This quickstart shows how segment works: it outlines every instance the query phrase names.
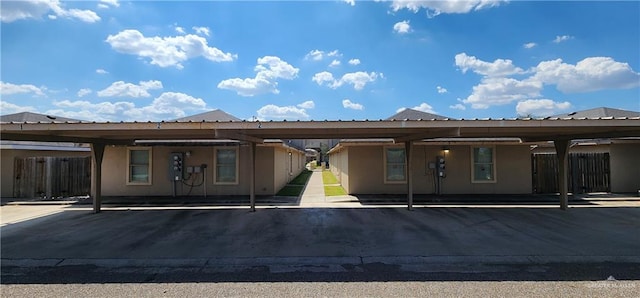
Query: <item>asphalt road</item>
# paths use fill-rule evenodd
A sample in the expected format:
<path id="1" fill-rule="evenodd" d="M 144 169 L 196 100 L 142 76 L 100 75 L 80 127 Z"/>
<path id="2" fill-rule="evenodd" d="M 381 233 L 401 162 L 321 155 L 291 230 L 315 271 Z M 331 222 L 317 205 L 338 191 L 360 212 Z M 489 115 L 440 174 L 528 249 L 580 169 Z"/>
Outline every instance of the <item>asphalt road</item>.
<path id="1" fill-rule="evenodd" d="M 376 208 L 285 208 L 265 207 L 252 214 L 246 208 L 172 207 L 143 207 L 105 208 L 104 213 L 94 214 L 86 207 L 2 206 L 2 225 L 0 232 L 2 263 L 1 289 L 3 297 L 68 296 L 115 297 L 238 296 L 333 296 L 337 297 L 404 296 L 604 296 L 637 297 L 640 290 L 640 207 L 620 205 L 606 207 L 593 206 L 562 211 L 556 208 L 511 206 L 419 207 L 411 212 L 402 207 L 384 206 Z"/>

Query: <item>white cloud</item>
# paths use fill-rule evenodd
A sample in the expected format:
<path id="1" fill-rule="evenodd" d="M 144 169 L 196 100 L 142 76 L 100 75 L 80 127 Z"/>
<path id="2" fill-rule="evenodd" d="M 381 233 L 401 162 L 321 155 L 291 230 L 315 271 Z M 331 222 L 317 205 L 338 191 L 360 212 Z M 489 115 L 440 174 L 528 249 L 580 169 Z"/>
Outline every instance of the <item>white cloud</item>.
<path id="1" fill-rule="evenodd" d="M 317 73 L 312 77 L 312 81 L 316 82 L 318 85 L 322 85 L 325 83 L 332 83 L 327 85 L 332 86 L 335 82 L 336 81 L 333 76 L 332 73 L 326 71 L 322 71 L 324 72 Z"/>
<path id="2" fill-rule="evenodd" d="M 272 56 L 265 56 L 257 59 L 257 65 L 254 69 L 257 75 L 253 78 L 247 78 L 243 79 L 237 78 L 233 78 L 221 81 L 217 86 L 218 88 L 236 91 L 240 96 L 252 96 L 267 93 L 279 94 L 277 79 L 282 79 L 291 80 L 297 77 L 299 70 L 278 57 Z"/>
<path id="3" fill-rule="evenodd" d="M 438 93 L 441 94 L 447 93 L 449 91 L 446 88 L 439 86 L 436 87 Z"/>
<path id="4" fill-rule="evenodd" d="M 405 34 L 410 32 L 411 28 L 409 21 L 405 20 L 406 21 L 397 22 L 399 23 L 394 24 L 393 29 L 396 33 L 401 34 Z"/>
<path id="5" fill-rule="evenodd" d="M 83 97 L 84 96 L 92 93 L 92 90 L 88 88 L 82 88 L 84 89 L 80 89 L 77 93 L 78 98 L 79 97 Z"/>
<path id="6" fill-rule="evenodd" d="M 4 115 L 17 113 L 26 112 L 34 112 L 37 110 L 33 107 L 29 106 L 19 106 L 2 100 L 1 102 L 0 100 L 0 114 Z"/>
<path id="7" fill-rule="evenodd" d="M 103 69 L 96 69 L 96 73 L 99 74 L 108 74 L 109 72 Z"/>
<path id="8" fill-rule="evenodd" d="M 462 110 L 466 110 L 466 107 L 462 104 L 459 103 L 455 105 L 450 105 L 449 108 L 451 109 Z"/>
<path id="9" fill-rule="evenodd" d="M 318 61 L 323 59 L 324 51 L 321 51 L 316 49 L 311 51 L 305 56 L 305 60 L 311 60 Z"/>
<path id="10" fill-rule="evenodd" d="M 327 56 L 330 57 L 341 57 L 342 55 L 338 50 L 334 50 L 332 51 L 327 53 Z"/>
<path id="11" fill-rule="evenodd" d="M 567 35 L 564 35 L 560 36 L 556 36 L 556 38 L 552 41 L 555 43 L 559 43 L 570 40 L 574 38 L 575 37 Z"/>
<path id="12" fill-rule="evenodd" d="M 343 0 L 344 2 L 352 6 L 355 6 L 355 0 Z"/>
<path id="13" fill-rule="evenodd" d="M 587 92 L 608 89 L 625 89 L 634 88 L 640 86 L 640 73 L 634 72 L 628 63 L 617 62 L 609 57 L 589 57 L 580 61 L 575 65 L 568 64 L 559 59 L 548 61 L 544 61 L 538 64 L 534 71 L 536 72 L 532 79 L 537 80 L 545 84 L 553 84 L 557 85 L 557 89 L 565 93 L 572 93 Z"/>
<path id="14" fill-rule="evenodd" d="M 207 40 L 201 36 L 190 34 L 181 36 L 167 37 L 146 37 L 139 31 L 130 29 L 122 31 L 117 34 L 108 36 L 106 40 L 114 50 L 121 53 L 134 55 L 151 59 L 151 64 L 163 67 L 173 66 L 179 69 L 183 68 L 182 62 L 195 57 L 201 56 L 213 62 L 224 62 L 233 61 L 237 56 L 230 53 L 225 53 L 217 48 L 208 46 Z"/>
<path id="15" fill-rule="evenodd" d="M 560 59 L 540 62 L 537 66 L 530 69 L 526 72 L 514 65 L 511 60 L 498 59 L 491 63 L 482 61 L 462 53 L 455 56 L 456 64 L 464 72 L 469 69 L 484 76 L 478 85 L 474 86 L 472 94 L 462 101 L 475 109 L 483 109 L 493 105 L 502 105 L 522 100 L 538 100 L 545 85 L 555 85 L 558 90 L 564 93 L 570 93 L 589 92 L 608 89 L 627 89 L 640 87 L 640 73 L 634 71 L 628 63 L 617 62 L 610 57 L 588 57 L 578 62 L 574 65 L 565 63 Z M 533 74 L 521 80 L 508 77 L 517 74 Z M 534 103 L 544 103 L 548 105 L 548 102 L 526 102 L 524 106 L 530 106 Z M 563 106 L 555 106 L 556 109 Z"/>
<path id="16" fill-rule="evenodd" d="M 177 26 L 175 27 L 175 31 L 181 34 L 185 34 L 185 31 L 183 27 Z"/>
<path id="17" fill-rule="evenodd" d="M 44 87 L 40 88 L 30 84 L 22 84 L 18 85 L 4 82 L 0 81 L 0 94 L 4 95 L 8 95 L 24 93 L 33 93 L 38 96 L 42 96 L 46 95 L 43 92 Z"/>
<path id="18" fill-rule="evenodd" d="M 120 5 L 118 0 L 100 0 L 100 4 L 101 3 L 107 4 L 114 7 L 119 7 Z"/>
<path id="19" fill-rule="evenodd" d="M 183 117 L 186 115 L 185 111 L 194 112 L 201 111 L 206 109 L 206 104 L 202 99 L 193 97 L 183 93 L 169 92 L 165 92 L 153 100 L 151 104 L 141 107 L 136 107 L 134 103 L 128 102 L 108 102 L 92 103 L 88 101 L 62 101 L 54 102 L 54 105 L 63 109 L 55 110 L 51 110 L 47 113 L 73 118 L 84 119 L 89 119 L 97 121 L 111 121 L 124 119 L 128 121 L 151 121 L 168 120 Z"/>
<path id="20" fill-rule="evenodd" d="M 367 83 L 373 82 L 379 77 L 383 77 L 383 74 L 374 72 L 369 73 L 360 71 L 359 72 L 349 73 L 344 74 L 339 80 L 336 80 L 330 72 L 324 71 L 323 72 L 317 73 L 313 76 L 312 80 L 319 85 L 325 85 L 333 89 L 335 89 L 345 84 L 349 84 L 353 85 L 355 90 L 362 90 Z"/>
<path id="21" fill-rule="evenodd" d="M 394 0 L 391 6 L 394 12 L 403 9 L 407 9 L 416 13 L 422 9 L 426 10 L 428 17 L 434 17 L 440 14 L 467 13 L 483 9 L 497 6 L 504 2 L 509 2 L 506 0 L 475 0 L 453 1 L 431 0 L 433 1 L 417 0 Z"/>
<path id="22" fill-rule="evenodd" d="M 323 60 L 325 56 L 328 57 L 340 57 L 342 56 L 338 50 L 334 50 L 329 52 L 321 51 L 323 50 L 316 50 L 318 49 L 310 51 L 308 54 L 305 55 L 305 60 L 309 60 L 318 61 Z"/>
<path id="23" fill-rule="evenodd" d="M 428 113 L 436 114 L 436 113 L 433 109 L 433 107 L 426 103 L 421 103 L 421 104 L 412 108 L 414 110 L 416 110 Z"/>
<path id="24" fill-rule="evenodd" d="M 257 111 L 258 117 L 261 119 L 306 119 L 310 117 L 303 108 L 298 108 L 294 106 L 278 106 L 271 104 L 264 106 Z"/>
<path id="25" fill-rule="evenodd" d="M 172 92 L 164 92 L 159 97 L 155 98 L 151 105 L 140 109 L 143 113 L 142 115 L 149 113 L 152 115 L 163 116 L 169 118 L 177 118 L 186 116 L 185 111 L 195 111 L 204 110 L 206 107 L 206 103 L 202 99 L 193 97 L 184 93 Z M 132 112 L 130 111 L 126 111 L 125 114 Z"/>
<path id="26" fill-rule="evenodd" d="M 537 46 L 537 44 L 533 42 L 530 42 L 523 45 L 523 47 L 527 49 L 530 49 Z"/>
<path id="27" fill-rule="evenodd" d="M 72 114 L 58 113 L 50 113 L 61 116 L 71 116 L 71 118 L 77 117 L 76 115 L 93 115 L 94 118 L 108 120 L 111 118 L 106 115 L 116 116 L 126 111 L 135 109 L 135 104 L 128 102 L 108 102 L 92 103 L 88 101 L 74 101 L 65 100 L 61 101 L 55 101 L 53 105 Z M 83 118 L 86 119 L 93 119 L 91 118 Z"/>
<path id="28" fill-rule="evenodd" d="M 137 85 L 130 83 L 126 83 L 123 81 L 118 81 L 113 83 L 105 89 L 97 92 L 98 97 L 131 97 L 135 98 L 142 97 L 150 97 L 148 90 L 161 89 L 163 88 L 161 81 L 152 80 L 154 81 L 142 81 Z"/>
<path id="29" fill-rule="evenodd" d="M 476 73 L 486 76 L 494 77 L 511 75 L 525 73 L 521 68 L 514 66 L 512 61 L 507 59 L 497 59 L 493 62 L 486 62 L 478 59 L 474 56 L 469 56 L 465 53 L 460 53 L 455 56 L 455 63 L 462 71 L 464 74 L 469 69 Z"/>
<path id="30" fill-rule="evenodd" d="M 344 108 L 356 110 L 363 110 L 364 108 L 365 107 L 361 104 L 352 102 L 348 99 L 344 99 L 342 102 Z"/>
<path id="31" fill-rule="evenodd" d="M 481 83 L 473 87 L 473 93 L 462 101 L 466 104 L 471 104 L 472 108 L 477 109 L 485 109 L 493 105 L 503 105 L 527 98 L 539 97 L 543 86 L 541 82 L 534 80 L 518 80 L 511 78 L 496 78 L 486 77 L 482 79 Z"/>
<path id="32" fill-rule="evenodd" d="M 206 104 L 202 99 L 193 97 L 183 93 L 169 92 L 165 92 L 153 100 L 149 105 L 138 107 L 133 103 L 124 101 L 112 102 L 107 101 L 95 103 L 84 100 L 72 101 L 68 100 L 54 101 L 53 104 L 54 108 L 41 113 L 71 118 L 95 121 L 153 121 L 168 120 L 183 117 L 188 113 L 191 114 L 206 110 Z M 0 107 L 3 113 L 10 113 L 26 111 L 38 112 L 32 107 L 22 107 L 8 103 L 4 101 L 0 101 Z"/>
<path id="33" fill-rule="evenodd" d="M 351 59 L 347 62 L 351 65 L 359 65 L 361 63 L 359 59 L 355 58 L 357 59 Z"/>
<path id="34" fill-rule="evenodd" d="M 68 9 L 63 8 L 59 0 L 23 0 L 21 1 L 2 1 L 2 8 L 0 11 L 0 20 L 6 23 L 24 19 L 40 19 L 43 15 L 48 15 L 50 19 L 56 19 L 59 17 L 70 19 L 77 19 L 88 23 L 92 23 L 102 20 L 95 12 L 90 10 Z"/>
<path id="35" fill-rule="evenodd" d="M 333 60 L 329 65 L 329 67 L 336 67 L 340 65 L 342 63 L 338 60 Z"/>
<path id="36" fill-rule="evenodd" d="M 207 27 L 199 27 L 195 26 L 191 28 L 196 32 L 196 33 L 201 35 L 210 36 L 210 29 Z"/>
<path id="37" fill-rule="evenodd" d="M 516 107 L 516 111 L 519 116 L 525 116 L 544 117 L 553 115 L 558 114 L 563 111 L 569 109 L 572 105 L 568 102 L 555 102 L 549 99 L 530 99 L 519 102 Z"/>
<path id="38" fill-rule="evenodd" d="M 315 103 L 313 101 L 309 100 L 297 105 L 297 107 L 304 109 L 311 109 L 315 108 Z"/>
<path id="39" fill-rule="evenodd" d="M 380 75 L 380 77 L 383 75 L 375 72 L 368 73 L 359 71 L 360 72 L 348 73 L 344 74 L 341 79 L 337 82 L 338 86 L 345 84 L 352 84 L 355 90 L 362 90 L 368 82 L 374 82 Z"/>

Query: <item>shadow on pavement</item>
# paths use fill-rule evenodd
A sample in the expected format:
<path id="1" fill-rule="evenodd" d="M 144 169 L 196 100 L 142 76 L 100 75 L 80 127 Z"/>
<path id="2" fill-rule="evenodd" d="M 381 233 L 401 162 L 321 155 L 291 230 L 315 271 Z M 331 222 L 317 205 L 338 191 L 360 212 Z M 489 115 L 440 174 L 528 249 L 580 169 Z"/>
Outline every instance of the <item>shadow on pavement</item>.
<path id="1" fill-rule="evenodd" d="M 71 206 L 58 213 L 1 227 L 2 283 L 88 283 L 111 282 L 299 281 L 530 280 L 603 280 L 611 276 L 621 279 L 640 279 L 640 220 L 640 207 L 573 208 L 565 212 L 556 208 L 504 206 L 473 208 L 418 207 L 412 212 L 403 207 L 353 208 L 260 208 L 252 214 L 248 208 L 222 207 L 189 207 L 183 206 L 106 208 L 101 214 L 93 214 L 90 207 Z"/>

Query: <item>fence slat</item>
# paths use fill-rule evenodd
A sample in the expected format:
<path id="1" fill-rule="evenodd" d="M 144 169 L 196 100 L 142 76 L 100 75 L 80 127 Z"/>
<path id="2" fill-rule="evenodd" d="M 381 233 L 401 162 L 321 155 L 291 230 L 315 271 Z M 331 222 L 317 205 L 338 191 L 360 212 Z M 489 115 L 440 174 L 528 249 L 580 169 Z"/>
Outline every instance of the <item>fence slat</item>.
<path id="1" fill-rule="evenodd" d="M 90 167 L 91 163 L 90 157 L 26 157 L 26 158 L 14 158 L 14 197 L 21 198 L 28 198 L 41 197 L 45 195 L 49 192 L 52 197 L 62 197 L 86 195 L 90 193 L 91 181 Z"/>
<path id="2" fill-rule="evenodd" d="M 574 193 L 605 192 L 610 192 L 610 164 L 609 153 L 571 153 L 569 157 L 569 161 L 568 182 L 570 191 Z M 532 174 L 533 178 L 533 193 L 558 193 L 558 160 L 556 154 L 534 154 L 532 158 L 532 163 L 535 170 Z"/>

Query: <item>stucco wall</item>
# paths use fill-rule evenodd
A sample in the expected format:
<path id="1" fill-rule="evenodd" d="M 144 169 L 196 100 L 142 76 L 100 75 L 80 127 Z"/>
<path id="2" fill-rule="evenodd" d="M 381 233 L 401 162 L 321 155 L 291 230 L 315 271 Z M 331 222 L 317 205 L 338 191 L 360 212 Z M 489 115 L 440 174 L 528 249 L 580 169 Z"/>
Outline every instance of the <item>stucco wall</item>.
<path id="1" fill-rule="evenodd" d="M 185 156 L 184 167 L 206 165 L 206 180 L 202 185 L 191 187 L 182 183 L 176 183 L 176 195 L 182 195 L 199 196 L 204 195 L 204 186 L 208 195 L 214 196 L 227 195 L 245 195 L 249 194 L 250 163 L 248 146 L 239 146 L 238 183 L 233 185 L 224 185 L 214 184 L 214 147 L 178 147 L 156 146 L 152 147 L 152 185 L 127 185 L 127 146 L 110 146 L 104 149 L 102 192 L 104 196 L 171 196 L 173 192 L 173 183 L 169 176 L 169 155 L 173 152 L 191 152 L 190 158 Z M 270 184 L 262 181 L 266 178 L 258 174 L 256 181 L 256 194 L 264 194 L 271 191 Z M 256 147 L 256 158 L 259 162 L 264 160 L 268 161 L 270 148 Z M 188 184 L 199 185 L 204 177 L 204 172 L 197 175 L 193 174 L 193 179 L 184 181 Z M 270 163 L 261 166 L 268 167 Z M 269 171 L 266 168 L 260 170 Z"/>
<path id="2" fill-rule="evenodd" d="M 274 180 L 272 176 L 269 171 L 272 171 L 275 162 L 274 157 L 274 147 L 256 147 L 256 184 L 255 186 L 257 195 L 268 195 L 275 194 L 278 190 L 274 184 Z"/>
<path id="3" fill-rule="evenodd" d="M 108 146 L 105 150 L 103 165 L 103 171 L 102 192 L 104 196 L 171 196 L 173 192 L 172 181 L 169 176 L 169 157 L 171 152 L 191 152 L 190 156 L 185 158 L 184 167 L 206 165 L 206 180 L 204 185 L 191 187 L 182 183 L 177 183 L 176 192 L 178 196 L 188 195 L 193 196 L 204 196 L 204 186 L 208 196 L 241 195 L 248 195 L 250 191 L 250 150 L 248 146 L 239 146 L 238 184 L 229 185 L 214 184 L 214 149 L 219 147 L 192 146 L 178 147 L 156 146 L 152 147 L 152 185 L 127 185 L 127 146 Z M 257 195 L 273 195 L 301 171 L 304 165 L 304 154 L 298 151 L 275 146 L 256 146 L 256 176 L 255 187 Z M 204 174 L 197 174 L 193 179 L 184 181 L 188 184 L 200 185 Z M 293 172 L 289 173 L 289 152 L 292 152 L 292 168 Z"/>
<path id="4" fill-rule="evenodd" d="M 5 198 L 13 197 L 14 185 L 14 161 L 16 157 L 20 158 L 31 157 L 83 157 L 90 156 L 90 152 L 66 151 L 33 150 L 2 149 L 0 152 L 0 165 L 1 170 L 0 175 L 0 195 Z"/>
<path id="5" fill-rule="evenodd" d="M 270 175 L 273 175 L 274 187 L 274 194 L 278 191 L 299 174 L 304 168 L 304 164 L 305 158 L 302 152 L 283 147 L 274 147 L 274 162 L 272 166 L 272 171 Z M 265 175 L 269 174 L 265 171 Z M 289 155 L 291 152 L 291 158 Z"/>
<path id="6" fill-rule="evenodd" d="M 330 160 L 329 166 L 331 171 L 341 184 L 346 191 L 349 192 L 350 183 L 349 182 L 349 147 L 345 147 L 331 154 L 329 158 Z"/>
<path id="7" fill-rule="evenodd" d="M 446 155 L 446 178 L 442 178 L 442 194 L 516 194 L 531 193 L 531 167 L 529 146 L 520 145 L 501 145 L 495 147 L 496 161 L 496 183 L 471 183 L 471 146 L 464 146 L 449 146 L 449 151 Z M 344 168 L 348 169 L 348 186 L 346 188 L 343 177 L 342 183 L 350 194 L 406 194 L 406 183 L 384 183 L 384 167 L 383 146 L 350 146 L 348 150 L 348 166 L 337 168 L 341 165 L 336 165 L 335 171 L 345 172 Z M 435 171 L 429 168 L 429 163 L 435 162 L 437 155 L 443 155 L 442 146 L 432 146 L 414 145 L 412 169 L 414 186 L 414 192 L 418 194 L 428 194 L 435 193 L 436 189 Z"/>
<path id="8" fill-rule="evenodd" d="M 615 192 L 626 193 L 624 192 L 636 193 L 640 188 L 640 143 L 632 143 L 626 144 L 623 143 L 619 144 L 612 144 L 610 147 L 610 158 L 611 180 L 611 191 Z"/>

